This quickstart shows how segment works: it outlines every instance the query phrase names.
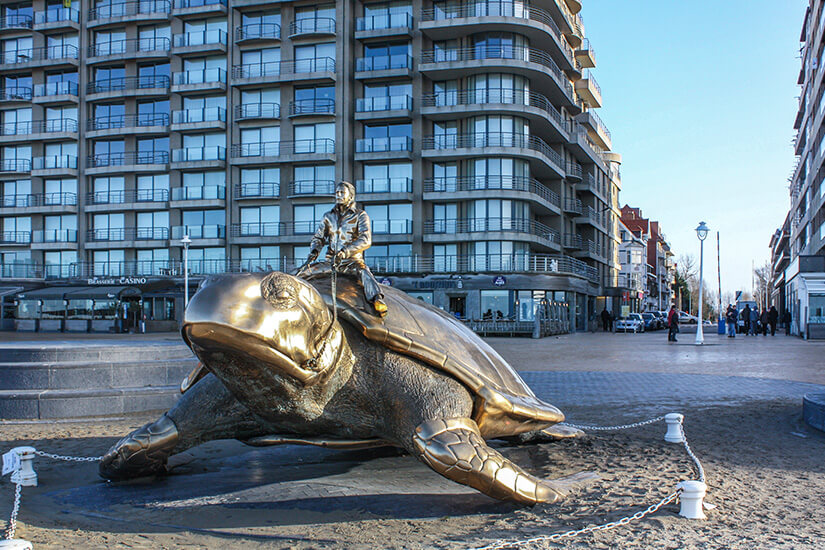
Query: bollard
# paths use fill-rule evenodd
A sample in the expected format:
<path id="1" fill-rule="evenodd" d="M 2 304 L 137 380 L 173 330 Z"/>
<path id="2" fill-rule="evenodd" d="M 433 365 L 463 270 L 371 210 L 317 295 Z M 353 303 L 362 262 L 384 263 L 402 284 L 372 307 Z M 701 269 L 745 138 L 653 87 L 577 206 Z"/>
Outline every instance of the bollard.
<path id="1" fill-rule="evenodd" d="M 677 488 L 683 489 L 680 498 L 681 507 L 678 515 L 691 519 L 706 519 L 703 509 L 703 499 L 706 493 L 707 487 L 705 483 L 698 481 L 685 481 L 678 484 Z"/>
<path id="2" fill-rule="evenodd" d="M 684 437 L 681 428 L 681 424 L 684 418 L 682 414 L 676 413 L 670 413 L 664 416 L 667 424 L 667 431 L 664 438 L 666 442 L 675 443 L 684 443 Z"/>
<path id="3" fill-rule="evenodd" d="M 37 475 L 33 468 L 33 462 L 35 455 L 35 448 L 27 446 L 13 448 L 12 451 L 18 455 L 20 459 L 20 468 L 11 475 L 11 482 L 23 486 L 37 486 Z"/>
<path id="4" fill-rule="evenodd" d="M 33 545 L 28 541 L 21 539 L 9 539 L 7 540 L 0 540 L 0 550 L 33 550 Z"/>

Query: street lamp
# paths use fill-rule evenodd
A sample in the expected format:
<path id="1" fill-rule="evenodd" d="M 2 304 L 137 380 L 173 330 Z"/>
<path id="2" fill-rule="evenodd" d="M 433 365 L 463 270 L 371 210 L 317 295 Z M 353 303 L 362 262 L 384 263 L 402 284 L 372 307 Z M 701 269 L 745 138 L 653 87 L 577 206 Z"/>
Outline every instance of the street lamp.
<path id="1" fill-rule="evenodd" d="M 184 290 L 185 294 L 184 313 L 188 305 L 189 298 L 188 255 L 188 250 L 189 246 L 192 242 L 188 234 L 185 234 L 181 240 L 181 244 L 183 245 L 184 249 L 184 284 L 185 288 Z"/>
<path id="2" fill-rule="evenodd" d="M 703 287 L 703 243 L 709 232 L 709 229 L 703 220 L 696 229 L 697 236 L 700 241 L 700 274 L 698 298 L 698 302 L 697 329 L 695 343 L 697 345 L 702 345 L 704 342 L 703 332 L 702 313 L 703 297 L 702 299 Z"/>

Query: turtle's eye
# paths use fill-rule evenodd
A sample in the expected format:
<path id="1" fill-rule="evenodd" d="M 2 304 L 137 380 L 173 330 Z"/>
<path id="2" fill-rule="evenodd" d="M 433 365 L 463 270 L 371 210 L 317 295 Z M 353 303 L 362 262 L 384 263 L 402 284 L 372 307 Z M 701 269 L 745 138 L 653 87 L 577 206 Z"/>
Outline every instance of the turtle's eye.
<path id="1" fill-rule="evenodd" d="M 288 310 L 294 308 L 298 299 L 298 289 L 292 278 L 283 273 L 275 272 L 265 277 L 261 283 L 261 295 L 273 308 L 281 310 Z"/>

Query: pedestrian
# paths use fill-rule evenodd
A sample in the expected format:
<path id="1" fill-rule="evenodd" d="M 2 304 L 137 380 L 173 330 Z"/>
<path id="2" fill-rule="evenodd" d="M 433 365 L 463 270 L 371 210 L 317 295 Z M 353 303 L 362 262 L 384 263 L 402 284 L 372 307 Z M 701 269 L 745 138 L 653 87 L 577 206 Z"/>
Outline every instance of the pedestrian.
<path id="1" fill-rule="evenodd" d="M 730 338 L 735 338 L 738 320 L 738 315 L 735 307 L 730 303 L 727 308 L 726 313 L 725 320 L 726 318 L 727 336 Z"/>
<path id="2" fill-rule="evenodd" d="M 758 309 L 759 307 L 755 306 L 750 310 L 749 315 L 750 321 L 749 334 L 754 336 L 758 335 L 759 325 L 758 327 L 760 317 Z"/>
<path id="3" fill-rule="evenodd" d="M 790 311 L 786 310 L 783 315 L 783 321 L 785 329 L 786 336 L 791 336 L 791 329 L 792 317 Z"/>
<path id="4" fill-rule="evenodd" d="M 608 332 L 610 323 L 610 314 L 605 306 L 603 310 L 600 315 L 601 315 L 601 319 L 604 332 Z"/>
<path id="5" fill-rule="evenodd" d="M 668 319 L 667 321 L 669 330 L 668 331 L 668 342 L 677 342 L 676 334 L 679 332 L 679 313 L 676 309 L 676 305 L 672 305 L 668 315 Z"/>
<path id="6" fill-rule="evenodd" d="M 771 331 L 771 335 L 775 337 L 776 328 L 779 315 L 777 309 L 772 305 L 768 314 Z"/>
<path id="7" fill-rule="evenodd" d="M 750 314 L 751 312 L 749 304 L 746 304 L 745 308 L 741 310 L 740 314 L 740 318 L 743 322 L 743 328 L 742 332 L 746 335 L 750 335 Z"/>
<path id="8" fill-rule="evenodd" d="M 769 321 L 769 314 L 767 308 L 763 308 L 760 317 L 760 330 L 763 336 L 767 336 L 768 327 Z"/>

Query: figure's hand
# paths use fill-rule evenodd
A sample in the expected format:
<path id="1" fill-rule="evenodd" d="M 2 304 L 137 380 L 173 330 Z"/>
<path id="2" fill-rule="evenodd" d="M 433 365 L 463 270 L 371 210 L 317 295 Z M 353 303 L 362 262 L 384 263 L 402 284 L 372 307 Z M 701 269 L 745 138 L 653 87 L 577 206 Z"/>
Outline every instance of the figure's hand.
<path id="1" fill-rule="evenodd" d="M 347 254 L 344 248 L 335 254 L 333 261 L 334 265 L 339 265 L 343 260 L 347 258 Z"/>
<path id="2" fill-rule="evenodd" d="M 307 258 L 306 264 L 309 264 L 313 262 L 317 259 L 319 255 L 319 251 L 317 250 L 312 250 L 309 254 Z"/>

